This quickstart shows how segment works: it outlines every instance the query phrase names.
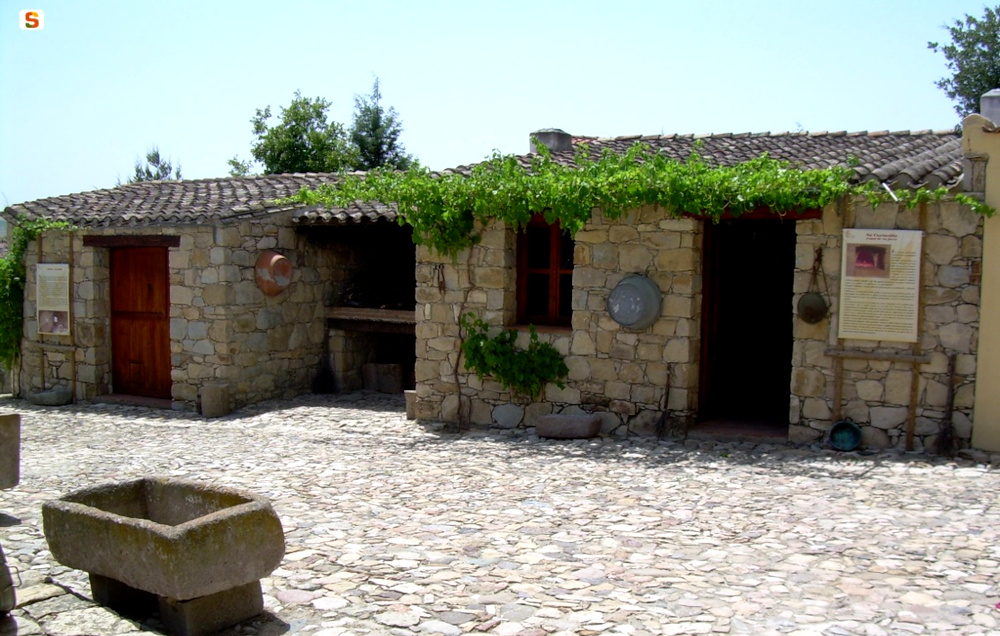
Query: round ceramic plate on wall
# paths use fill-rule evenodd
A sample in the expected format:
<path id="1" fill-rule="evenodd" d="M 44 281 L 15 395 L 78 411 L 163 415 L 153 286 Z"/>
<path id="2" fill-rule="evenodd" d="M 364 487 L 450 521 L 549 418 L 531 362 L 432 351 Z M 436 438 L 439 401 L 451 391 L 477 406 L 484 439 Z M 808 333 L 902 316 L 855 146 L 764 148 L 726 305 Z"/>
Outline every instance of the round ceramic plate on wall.
<path id="1" fill-rule="evenodd" d="M 282 292 L 290 285 L 292 278 L 292 264 L 287 258 L 273 251 L 265 251 L 259 257 L 255 266 L 255 279 L 259 288 L 268 296 L 274 296 Z"/>
<path id="2" fill-rule="evenodd" d="M 624 278 L 612 291 L 608 297 L 607 306 L 610 316 L 619 324 L 630 329 L 643 329 L 653 324 L 659 316 L 661 304 L 661 294 L 655 283 L 646 277 L 636 274 L 632 274 Z"/>

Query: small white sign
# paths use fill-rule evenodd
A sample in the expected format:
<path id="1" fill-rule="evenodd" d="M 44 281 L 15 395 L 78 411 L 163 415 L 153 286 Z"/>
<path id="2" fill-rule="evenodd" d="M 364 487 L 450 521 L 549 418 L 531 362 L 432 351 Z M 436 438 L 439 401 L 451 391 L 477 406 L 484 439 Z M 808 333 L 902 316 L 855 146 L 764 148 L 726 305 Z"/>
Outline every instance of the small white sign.
<path id="1" fill-rule="evenodd" d="M 66 335 L 70 334 L 69 313 L 70 306 L 69 293 L 69 275 L 70 269 L 68 264 L 37 264 L 36 269 L 36 299 L 39 333 L 46 334 Z"/>

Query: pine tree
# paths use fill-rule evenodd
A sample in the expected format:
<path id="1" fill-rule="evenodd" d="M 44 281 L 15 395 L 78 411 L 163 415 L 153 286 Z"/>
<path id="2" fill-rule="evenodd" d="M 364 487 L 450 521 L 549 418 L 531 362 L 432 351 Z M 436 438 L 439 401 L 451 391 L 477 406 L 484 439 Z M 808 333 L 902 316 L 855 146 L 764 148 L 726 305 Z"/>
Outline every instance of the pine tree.
<path id="1" fill-rule="evenodd" d="M 158 147 L 154 145 L 151 150 L 147 152 L 145 165 L 141 159 L 136 159 L 133 176 L 128 179 L 127 183 L 134 183 L 147 181 L 170 180 L 181 180 L 181 167 L 179 163 L 174 167 L 170 161 L 160 155 Z"/>
<path id="2" fill-rule="evenodd" d="M 356 169 L 363 170 L 385 167 L 401 170 L 408 169 L 414 162 L 413 156 L 407 154 L 399 139 L 402 132 L 402 126 L 397 113 L 393 107 L 386 109 L 381 105 L 380 83 L 376 76 L 371 94 L 365 97 L 355 95 L 355 112 L 349 137 L 358 150 L 359 158 L 355 165 Z"/>

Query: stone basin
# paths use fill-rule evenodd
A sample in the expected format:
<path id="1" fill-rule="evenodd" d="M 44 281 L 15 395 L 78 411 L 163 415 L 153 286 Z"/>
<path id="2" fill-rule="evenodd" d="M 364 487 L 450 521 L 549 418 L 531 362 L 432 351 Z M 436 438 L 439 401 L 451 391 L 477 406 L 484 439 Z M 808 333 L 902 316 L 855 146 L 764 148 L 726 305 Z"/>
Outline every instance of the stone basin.
<path id="1" fill-rule="evenodd" d="M 88 572 L 95 601 L 127 614 L 135 614 L 158 602 L 164 622 L 173 633 L 192 635 L 209 633 L 254 616 L 262 610 L 262 598 L 259 580 L 277 568 L 284 554 L 284 537 L 281 523 L 268 500 L 251 493 L 193 482 L 160 478 L 147 478 L 134 481 L 105 484 L 76 491 L 42 505 L 43 530 L 53 557 L 63 565 Z"/>

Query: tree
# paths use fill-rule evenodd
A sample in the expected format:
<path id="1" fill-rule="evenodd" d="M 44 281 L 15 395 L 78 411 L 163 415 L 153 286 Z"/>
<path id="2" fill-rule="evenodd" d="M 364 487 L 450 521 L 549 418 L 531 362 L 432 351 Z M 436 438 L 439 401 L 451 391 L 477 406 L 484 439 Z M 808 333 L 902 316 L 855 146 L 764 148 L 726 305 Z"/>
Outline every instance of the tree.
<path id="1" fill-rule="evenodd" d="M 234 157 L 226 161 L 230 167 L 229 174 L 232 177 L 245 177 L 253 175 L 252 169 L 252 161 L 240 160 L 236 154 Z"/>
<path id="2" fill-rule="evenodd" d="M 311 99 L 302 97 L 300 91 L 296 91 L 290 106 L 281 109 L 280 122 L 268 127 L 267 121 L 271 116 L 270 106 L 256 111 L 256 115 L 251 121 L 256 139 L 251 148 L 252 156 L 263 165 L 265 174 L 305 172 L 335 172 L 355 166 L 357 152 L 350 142 L 342 124 L 328 120 L 327 113 L 330 103 L 321 98 Z M 248 165 L 235 158 L 230 162 L 231 173 L 240 171 Z"/>
<path id="3" fill-rule="evenodd" d="M 1000 6 L 993 8 L 987 7 L 981 20 L 967 14 L 963 20 L 956 20 L 952 26 L 945 26 L 951 37 L 951 44 L 941 46 L 936 42 L 928 42 L 928 48 L 936 52 L 940 50 L 948 61 L 947 67 L 952 74 L 951 78 L 943 78 L 935 83 L 956 103 L 955 110 L 962 117 L 978 111 L 980 97 L 991 89 L 1000 88 Z"/>
<path id="4" fill-rule="evenodd" d="M 133 176 L 128 179 L 127 183 L 134 183 L 147 181 L 170 180 L 181 180 L 181 167 L 179 163 L 174 167 L 170 161 L 160 155 L 158 147 L 154 145 L 151 150 L 147 152 L 145 165 L 140 159 L 136 159 Z M 122 185 L 119 179 L 118 185 Z"/>
<path id="5" fill-rule="evenodd" d="M 360 170 L 368 170 L 380 167 L 387 167 L 400 170 L 404 170 L 410 167 L 414 161 L 412 156 L 406 154 L 403 146 L 399 142 L 399 137 L 402 132 L 402 127 L 395 109 L 391 107 L 387 110 L 380 104 L 381 96 L 378 77 L 376 77 L 371 94 L 367 97 L 355 96 L 355 111 L 350 133 L 351 140 L 357 148 L 360 157 L 355 167 Z"/>

